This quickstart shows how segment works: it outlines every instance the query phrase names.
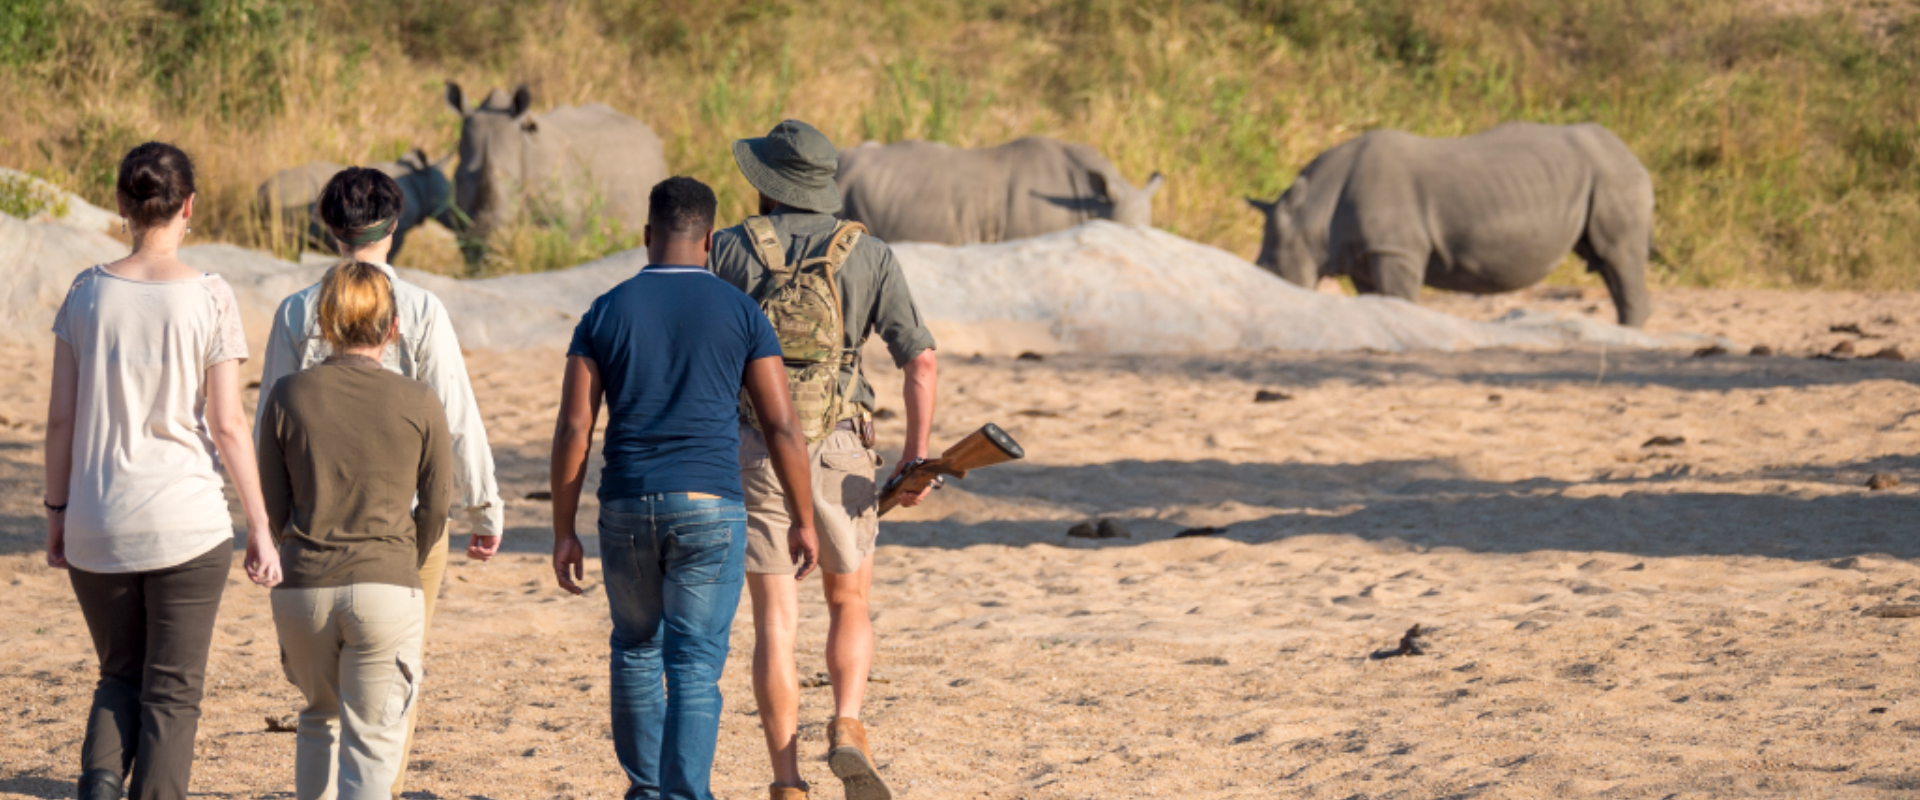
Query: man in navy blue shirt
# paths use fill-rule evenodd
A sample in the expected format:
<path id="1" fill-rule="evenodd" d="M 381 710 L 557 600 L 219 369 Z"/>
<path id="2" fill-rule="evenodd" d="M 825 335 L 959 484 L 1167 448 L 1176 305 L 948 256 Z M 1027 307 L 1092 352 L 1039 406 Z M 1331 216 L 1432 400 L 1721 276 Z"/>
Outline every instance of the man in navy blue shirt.
<path id="1" fill-rule="evenodd" d="M 743 585 L 747 527 L 738 460 L 738 398 L 744 385 L 768 440 L 779 481 L 789 497 L 788 552 L 801 578 L 812 570 L 819 553 L 813 526 L 807 444 L 791 405 L 781 348 L 766 316 L 752 300 L 705 269 L 717 203 L 710 189 L 696 180 L 676 176 L 653 187 L 645 233 L 650 265 L 597 299 L 581 320 L 570 344 L 551 461 L 555 574 L 561 588 L 578 595 L 585 557 L 574 523 L 594 426 L 603 400 L 608 408 L 598 530 L 604 577 L 614 628 L 610 643 L 612 727 L 616 753 L 630 783 L 625 797 L 711 800 L 709 781 L 717 740 L 721 697 L 717 685 L 728 651 L 730 630 Z"/>

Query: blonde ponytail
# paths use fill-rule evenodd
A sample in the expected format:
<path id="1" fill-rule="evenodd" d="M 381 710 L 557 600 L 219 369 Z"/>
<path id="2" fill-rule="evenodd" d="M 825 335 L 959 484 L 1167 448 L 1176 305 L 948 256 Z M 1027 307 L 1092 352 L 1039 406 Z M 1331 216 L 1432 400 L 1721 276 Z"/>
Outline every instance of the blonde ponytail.
<path id="1" fill-rule="evenodd" d="M 317 317 L 322 336 L 336 350 L 379 346 L 386 342 L 396 315 L 391 282 L 381 268 L 365 262 L 343 262 L 327 271 L 321 285 Z"/>

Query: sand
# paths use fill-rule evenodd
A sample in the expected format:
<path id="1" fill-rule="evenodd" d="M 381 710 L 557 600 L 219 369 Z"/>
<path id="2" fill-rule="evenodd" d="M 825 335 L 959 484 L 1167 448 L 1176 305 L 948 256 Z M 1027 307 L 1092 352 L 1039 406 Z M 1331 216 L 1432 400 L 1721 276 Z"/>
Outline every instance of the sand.
<path id="1" fill-rule="evenodd" d="M 1904 361 L 1808 359 L 1841 341 L 1920 354 L 1920 294 L 1664 291 L 1651 330 L 1705 332 L 1789 355 L 1693 357 L 1688 351 L 1287 352 L 1152 356 L 1052 355 L 1038 362 L 945 353 L 936 439 L 945 443 L 996 420 L 1027 448 L 1027 461 L 978 473 L 885 522 L 875 592 L 879 653 L 867 716 L 879 762 L 902 798 L 1263 797 L 1361 798 L 1728 797 L 1905 797 L 1920 789 L 1915 620 L 1862 616 L 1883 603 L 1920 603 L 1919 372 Z M 569 598 L 552 585 L 544 504 L 517 499 L 545 487 L 545 455 L 560 371 L 558 351 L 472 352 L 471 364 L 509 498 L 509 553 L 486 565 L 455 561 L 428 646 L 429 685 L 409 798 L 614 797 L 622 785 L 607 734 L 604 594 Z M 84 627 L 63 576 L 40 565 L 39 450 L 48 367 L 41 347 L 3 346 L 16 386 L 0 401 L 0 797 L 70 797 L 93 662 Z M 293 736 L 267 732 L 262 718 L 294 709 L 298 695 L 280 676 L 266 596 L 235 570 L 216 636 L 194 789 L 211 797 L 288 796 Z M 749 618 L 742 608 L 723 685 L 727 698 L 714 781 L 721 798 L 763 797 L 766 774 L 748 680 Z M 1429 297 L 1429 307 L 1489 320 L 1517 306 L 1599 316 L 1612 311 L 1599 294 L 1542 290 L 1492 299 Z M 840 796 L 821 756 L 830 689 L 804 691 L 803 768 L 824 799 Z M 825 613 L 811 584 L 803 617 L 802 670 L 819 671 Z M 1070 525 L 1101 516 L 1122 522 L 1131 539 L 1068 539 Z M 1379 658 L 1414 623 L 1428 629 L 1426 655 Z M 899 374 L 877 370 L 883 404 L 898 406 Z M 1862 486 L 1876 472 L 1907 479 L 1884 492 Z M 1878 339 L 1829 332 L 1849 322 Z M 896 444 L 903 428 L 895 417 L 880 432 Z M 1680 445 L 1643 447 L 1654 436 L 1684 438 Z M 1225 532 L 1175 539 L 1202 525 Z M 1253 403 L 1261 389 L 1289 398 Z"/>

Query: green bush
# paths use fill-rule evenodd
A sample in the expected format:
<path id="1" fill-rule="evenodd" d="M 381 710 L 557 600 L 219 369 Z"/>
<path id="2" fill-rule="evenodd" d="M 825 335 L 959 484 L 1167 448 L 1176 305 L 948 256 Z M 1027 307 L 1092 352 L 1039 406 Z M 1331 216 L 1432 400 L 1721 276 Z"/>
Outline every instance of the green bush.
<path id="1" fill-rule="evenodd" d="M 65 193 L 50 190 L 43 184 L 28 176 L 12 173 L 0 173 L 0 212 L 23 220 L 46 212 L 56 218 L 64 217 L 69 213 L 70 205 Z"/>

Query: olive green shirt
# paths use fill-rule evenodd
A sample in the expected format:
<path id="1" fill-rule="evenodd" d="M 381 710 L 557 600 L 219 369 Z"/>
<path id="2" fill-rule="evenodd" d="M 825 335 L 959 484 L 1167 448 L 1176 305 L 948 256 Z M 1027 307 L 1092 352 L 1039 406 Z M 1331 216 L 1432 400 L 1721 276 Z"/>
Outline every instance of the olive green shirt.
<path id="1" fill-rule="evenodd" d="M 837 274 L 845 325 L 845 347 L 858 352 L 869 336 L 878 333 L 898 368 L 936 346 L 912 297 L 898 261 L 884 241 L 864 234 Z M 768 286 L 770 273 L 756 255 L 749 235 L 742 224 L 717 233 L 707 266 L 710 270 L 759 302 L 772 287 Z M 786 248 L 789 264 L 822 253 L 838 222 L 833 215 L 782 209 L 768 216 Z M 874 392 L 855 364 L 842 370 L 841 381 L 848 398 L 871 412 L 875 407 Z"/>
<path id="2" fill-rule="evenodd" d="M 434 546 L 442 547 L 457 464 L 453 459 L 446 417 L 438 397 L 423 383 L 387 371 L 367 357 L 335 355 L 319 365 L 287 377 L 276 384 L 262 405 L 258 465 L 265 505 L 280 552 L 285 588 L 323 588 L 367 582 L 420 588 L 419 569 Z"/>

